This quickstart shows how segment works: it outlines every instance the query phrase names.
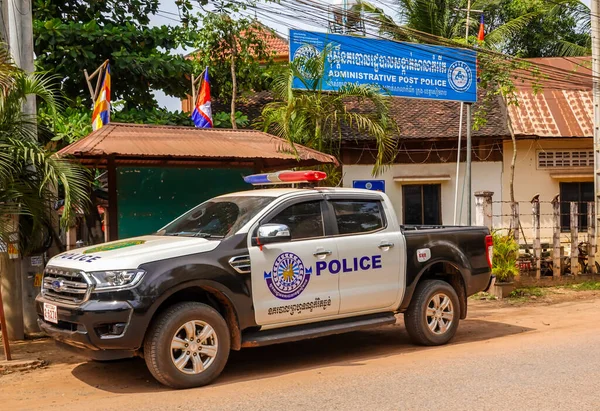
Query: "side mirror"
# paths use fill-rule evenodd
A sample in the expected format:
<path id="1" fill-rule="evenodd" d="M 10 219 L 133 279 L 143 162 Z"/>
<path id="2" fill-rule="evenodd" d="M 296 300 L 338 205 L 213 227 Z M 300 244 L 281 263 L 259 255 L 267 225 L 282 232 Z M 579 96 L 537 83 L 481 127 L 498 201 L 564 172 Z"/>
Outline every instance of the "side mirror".
<path id="1" fill-rule="evenodd" d="M 288 226 L 283 224 L 265 224 L 258 227 L 257 236 L 252 239 L 252 243 L 254 246 L 291 241 L 291 234 Z"/>

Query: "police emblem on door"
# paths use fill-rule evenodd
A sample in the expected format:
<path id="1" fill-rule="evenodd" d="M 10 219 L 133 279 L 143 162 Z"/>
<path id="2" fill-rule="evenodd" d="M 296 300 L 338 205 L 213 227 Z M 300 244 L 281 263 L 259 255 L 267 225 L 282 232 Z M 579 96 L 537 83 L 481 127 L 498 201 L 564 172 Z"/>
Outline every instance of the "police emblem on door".
<path id="1" fill-rule="evenodd" d="M 271 272 L 265 272 L 264 275 L 268 288 L 274 296 L 280 299 L 287 300 L 292 299 L 300 295 L 307 286 L 309 282 L 312 271 L 312 267 L 305 267 L 300 257 L 293 253 L 286 252 L 279 255 L 275 261 Z"/>

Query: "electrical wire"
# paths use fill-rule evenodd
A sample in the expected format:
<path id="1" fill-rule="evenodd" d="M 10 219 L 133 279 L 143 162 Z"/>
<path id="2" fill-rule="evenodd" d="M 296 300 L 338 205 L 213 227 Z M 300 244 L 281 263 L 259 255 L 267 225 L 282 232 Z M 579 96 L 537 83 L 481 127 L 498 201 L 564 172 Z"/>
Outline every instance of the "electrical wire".
<path id="1" fill-rule="evenodd" d="M 514 60 L 523 62 L 537 67 L 541 74 L 545 74 L 548 77 L 554 76 L 554 79 L 580 86 L 579 82 L 575 82 L 570 78 L 579 77 L 589 81 L 590 76 L 555 67 L 538 62 L 531 62 L 524 59 L 519 59 L 500 53 L 479 48 L 469 47 L 469 49 L 482 53 L 490 54 L 499 57 L 504 58 L 508 61 Z M 411 32 L 423 40 L 433 40 L 432 43 L 438 45 L 448 45 L 464 47 L 464 46 L 443 38 L 420 32 L 404 27 L 395 27 L 393 31 L 402 33 Z M 323 12 L 329 11 L 322 6 L 318 6 L 319 1 L 314 1 L 308 6 L 308 10 L 317 8 L 319 14 L 310 13 L 310 12 L 302 14 L 308 14 L 311 20 L 317 19 L 323 22 L 324 20 L 328 23 L 333 22 L 322 17 Z M 288 0 L 282 0 L 289 8 L 297 12 L 301 10 L 292 3 L 301 3 L 306 6 L 305 2 L 298 0 L 291 2 Z M 368 18 L 363 16 L 363 20 L 368 23 L 373 23 L 379 26 L 380 22 L 377 20 L 373 21 Z M 372 36 L 388 40 L 391 39 L 376 34 Z M 412 47 L 419 47 L 415 44 L 411 44 Z M 295 16 L 302 19 L 302 15 Z M 561 78 L 556 76 L 561 74 Z M 569 75 L 568 79 L 565 75 Z"/>
<path id="2" fill-rule="evenodd" d="M 526 74 L 515 72 L 515 79 L 537 83 L 541 81 L 545 83 L 543 89 L 550 89 L 563 90 L 567 84 L 577 89 L 587 89 L 591 87 L 584 85 L 594 78 L 591 74 L 584 74 L 556 67 L 539 62 L 534 62 L 523 59 L 519 59 L 500 53 L 480 48 L 466 47 L 453 41 L 404 27 L 394 27 L 392 31 L 406 36 L 408 32 L 421 41 L 430 41 L 429 44 L 412 43 L 400 42 L 378 34 L 369 33 L 370 37 L 401 43 L 425 55 L 429 55 L 430 51 L 425 46 L 430 45 L 458 46 L 464 49 L 469 49 L 480 53 L 484 53 L 505 59 L 508 63 L 512 61 L 520 61 L 538 69 L 540 79 L 532 74 Z M 296 25 L 284 21 L 280 18 L 285 18 L 303 22 L 315 27 L 329 26 L 334 21 L 326 17 L 330 11 L 330 5 L 314 1 L 310 3 L 300 0 L 281 0 L 279 5 L 285 7 L 286 12 L 268 7 L 264 7 L 260 4 L 250 5 L 241 1 L 231 1 L 235 4 L 254 10 L 255 14 L 271 21 L 295 29 L 299 29 Z M 362 15 L 363 22 L 371 24 L 371 28 L 379 29 L 381 22 Z M 368 50 L 362 49 L 366 52 L 387 51 L 382 47 L 374 47 Z M 288 37 L 283 33 L 279 32 L 284 37 Z M 447 54 L 446 57 L 456 57 Z M 444 52 L 439 54 L 444 56 Z"/>

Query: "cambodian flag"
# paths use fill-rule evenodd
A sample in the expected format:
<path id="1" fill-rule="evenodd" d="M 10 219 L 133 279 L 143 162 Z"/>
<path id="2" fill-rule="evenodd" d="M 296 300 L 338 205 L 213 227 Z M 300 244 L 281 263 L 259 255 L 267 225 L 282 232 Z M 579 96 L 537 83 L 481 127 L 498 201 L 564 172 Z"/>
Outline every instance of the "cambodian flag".
<path id="1" fill-rule="evenodd" d="M 208 67 L 207 67 L 204 74 L 195 104 L 191 117 L 196 127 L 201 128 L 213 128 L 212 112 L 211 107 L 210 84 L 209 80 Z"/>

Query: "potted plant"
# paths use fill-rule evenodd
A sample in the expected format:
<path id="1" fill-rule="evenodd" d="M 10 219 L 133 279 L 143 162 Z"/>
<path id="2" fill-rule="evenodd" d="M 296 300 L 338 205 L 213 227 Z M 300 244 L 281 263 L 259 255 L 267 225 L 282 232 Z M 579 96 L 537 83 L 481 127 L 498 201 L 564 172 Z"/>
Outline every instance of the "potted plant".
<path id="1" fill-rule="evenodd" d="M 517 265 L 519 254 L 519 245 L 511 234 L 503 235 L 496 232 L 493 235 L 493 263 L 492 274 L 497 278 L 490 291 L 494 295 L 499 298 L 506 298 L 514 289 L 514 278 L 518 276 L 519 270 Z"/>

